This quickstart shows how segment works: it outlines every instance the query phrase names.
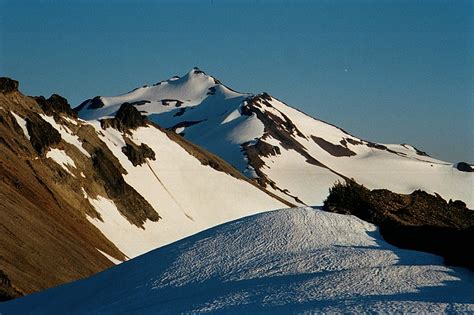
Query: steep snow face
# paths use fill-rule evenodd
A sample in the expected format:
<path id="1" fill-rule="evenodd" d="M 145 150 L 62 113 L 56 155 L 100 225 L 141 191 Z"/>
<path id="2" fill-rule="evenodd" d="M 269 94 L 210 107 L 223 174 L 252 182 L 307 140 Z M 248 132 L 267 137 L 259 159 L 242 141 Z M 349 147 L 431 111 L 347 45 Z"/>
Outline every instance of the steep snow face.
<path id="1" fill-rule="evenodd" d="M 234 166 L 244 174 L 252 178 L 259 178 L 259 183 L 276 194 L 295 204 L 321 205 L 334 181 L 352 178 L 371 189 L 384 188 L 400 193 L 409 193 L 417 189 L 439 194 L 446 199 L 462 199 L 470 208 L 474 208 L 474 173 L 461 172 L 450 164 L 430 157 L 408 145 L 384 145 L 368 142 L 353 136 L 334 126 L 311 117 L 285 104 L 265 93 L 256 96 L 233 91 L 198 69 L 193 69 L 183 77 L 163 81 L 156 85 L 143 87 L 118 97 L 102 97 L 94 103 L 92 99 L 82 104 L 79 116 L 85 119 L 96 119 L 113 116 L 123 102 L 128 102 L 132 104 L 150 119 L 164 127 L 174 130 L 193 142 L 216 154 Z"/>
<path id="2" fill-rule="evenodd" d="M 90 278 L 5 303 L 0 304 L 0 312 L 4 314 L 66 312 L 71 313 L 189 313 L 211 311 L 230 313 L 281 312 L 285 313 L 316 312 L 435 312 L 473 312 L 474 275 L 463 268 L 450 268 L 442 266 L 440 257 L 419 252 L 397 249 L 384 242 L 374 226 L 354 217 L 322 212 L 307 207 L 263 213 L 221 225 L 122 264 Z"/>
<path id="3" fill-rule="evenodd" d="M 156 248 L 216 225 L 245 216 L 265 211 L 283 208 L 285 205 L 250 183 L 204 165 L 177 143 L 171 140 L 167 134 L 152 126 L 138 128 L 126 136 L 137 145 L 146 144 L 156 155 L 155 160 L 148 159 L 143 165 L 134 166 L 122 150 L 125 145 L 125 135 L 113 128 L 101 129 L 99 124 L 95 124 L 101 139 L 118 159 L 122 167 L 126 170 L 125 181 L 147 200 L 162 218 L 158 222 L 146 221 L 142 229 L 129 223 L 120 213 L 112 201 L 102 197 L 95 200 L 85 195 L 101 216 L 101 220 L 89 218 L 92 223 L 128 257 L 134 257 Z"/>

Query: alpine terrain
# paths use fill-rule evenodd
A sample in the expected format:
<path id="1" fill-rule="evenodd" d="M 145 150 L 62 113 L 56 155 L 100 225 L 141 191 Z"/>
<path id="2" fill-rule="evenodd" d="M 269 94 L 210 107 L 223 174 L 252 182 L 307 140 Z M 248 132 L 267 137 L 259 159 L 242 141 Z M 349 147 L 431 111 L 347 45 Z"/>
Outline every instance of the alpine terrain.
<path id="1" fill-rule="evenodd" d="M 472 254 L 468 259 L 451 245 L 466 242 L 473 235 L 474 183 L 473 166 L 465 162 L 452 164 L 434 158 L 408 144 L 380 144 L 358 138 L 337 127 L 309 116 L 265 93 L 255 94 L 239 93 L 195 67 L 185 75 L 138 88 L 120 96 L 97 96 L 86 100 L 73 109 L 65 98 L 55 93 L 49 97 L 22 95 L 17 81 L 0 77 L 0 301 L 21 298 L 0 304 L 0 313 L 100 313 L 220 311 L 224 312 L 383 311 L 417 312 L 474 311 L 472 270 L 443 266 L 443 255 L 447 264 L 472 268 L 474 261 Z"/>
<path id="2" fill-rule="evenodd" d="M 25 96 L 18 91 L 18 82 L 7 78 L 0 78 L 0 298 L 5 299 L 42 290 L 55 285 L 85 277 L 121 262 L 215 225 L 262 211 L 287 207 L 291 204 L 270 193 L 241 174 L 221 159 L 201 149 L 173 132 L 166 131 L 140 115 L 134 106 L 123 105 L 113 118 L 87 122 L 77 118 L 65 99 L 54 94 L 50 98 Z"/>
<path id="3" fill-rule="evenodd" d="M 113 117 L 123 103 L 131 104 L 152 121 L 183 136 L 194 143 L 214 153 L 228 162 L 249 178 L 256 179 L 261 186 L 290 202 L 301 205 L 321 205 L 333 182 L 351 178 L 369 188 L 384 188 L 400 193 L 410 193 L 417 189 L 439 194 L 445 199 L 459 199 L 465 202 L 469 208 L 474 209 L 473 168 L 465 162 L 454 164 L 438 160 L 407 144 L 380 144 L 360 139 L 339 128 L 311 117 L 265 93 L 255 95 L 237 92 L 195 67 L 186 75 L 159 82 L 151 86 L 145 86 L 119 96 L 109 97 L 95 97 L 85 101 L 76 109 L 81 118 L 90 121 Z"/>

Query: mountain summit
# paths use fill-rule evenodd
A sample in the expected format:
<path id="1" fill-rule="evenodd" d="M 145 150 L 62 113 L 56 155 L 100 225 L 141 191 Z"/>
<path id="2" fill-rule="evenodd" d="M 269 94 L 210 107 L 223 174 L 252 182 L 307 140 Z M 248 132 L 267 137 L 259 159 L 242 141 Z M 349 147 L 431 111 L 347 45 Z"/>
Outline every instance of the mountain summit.
<path id="1" fill-rule="evenodd" d="M 321 205 L 328 192 L 328 188 L 336 181 L 352 178 L 371 189 L 384 188 L 401 193 L 411 193 L 415 188 L 438 194 L 447 199 L 462 199 L 470 208 L 474 208 L 474 196 L 472 190 L 473 173 L 450 163 L 438 160 L 407 144 L 380 144 L 358 138 L 335 126 L 309 116 L 266 93 L 254 94 L 236 92 L 199 69 L 195 68 L 182 77 L 176 76 L 149 86 L 143 86 L 123 95 L 110 97 L 99 96 L 85 101 L 75 109 L 81 118 L 87 120 L 98 120 L 113 117 L 123 103 L 131 104 L 150 120 L 181 135 L 192 142 L 214 153 L 238 169 L 241 173 L 258 182 L 261 186 L 291 203 L 302 205 Z"/>

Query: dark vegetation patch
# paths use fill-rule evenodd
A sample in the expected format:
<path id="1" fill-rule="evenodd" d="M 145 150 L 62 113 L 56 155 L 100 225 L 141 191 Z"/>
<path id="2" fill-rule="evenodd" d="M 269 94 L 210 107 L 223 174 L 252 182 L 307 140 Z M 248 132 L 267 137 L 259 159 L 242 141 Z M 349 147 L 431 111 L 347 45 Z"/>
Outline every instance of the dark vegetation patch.
<path id="1" fill-rule="evenodd" d="M 132 223 L 140 227 L 142 227 L 146 220 L 157 221 L 161 218 L 150 204 L 132 187 L 126 183 L 122 175 L 125 171 L 122 167 L 117 159 L 104 145 L 104 148 L 96 148 L 92 155 L 92 161 L 93 167 L 98 177 L 102 182 L 108 196 L 113 199 L 119 211 Z"/>
<path id="2" fill-rule="evenodd" d="M 2 302 L 13 299 L 19 297 L 23 295 L 22 293 L 12 286 L 11 281 L 7 275 L 7 274 L 0 270 L 0 302 Z"/>
<path id="3" fill-rule="evenodd" d="M 30 141 L 33 147 L 38 154 L 41 155 L 48 151 L 49 147 L 57 144 L 61 141 L 61 136 L 57 130 L 44 120 L 36 113 L 31 113 L 30 117 L 26 117 L 26 127 L 30 137 Z"/>
<path id="4" fill-rule="evenodd" d="M 327 141 L 324 139 L 319 137 L 313 136 L 311 136 L 314 142 L 318 144 L 319 146 L 330 154 L 337 157 L 343 157 L 343 156 L 347 157 L 352 156 L 357 154 L 346 147 L 341 145 L 336 145 Z"/>
<path id="5" fill-rule="evenodd" d="M 141 165 L 145 163 L 147 158 L 155 161 L 155 153 L 150 147 L 143 143 L 139 146 L 132 141 L 125 137 L 126 146 L 122 147 L 122 151 L 128 158 L 132 163 L 135 166 Z"/>
<path id="6" fill-rule="evenodd" d="M 460 162 L 458 163 L 457 163 L 456 167 L 459 171 L 468 172 L 474 172 L 474 170 L 468 163 L 464 162 Z"/>
<path id="7" fill-rule="evenodd" d="M 115 118 L 109 119 L 101 119 L 101 126 L 104 130 L 108 127 L 112 127 L 116 129 L 124 132 L 135 129 L 139 127 L 146 126 L 147 120 L 146 116 L 141 115 L 141 114 L 134 106 L 129 103 L 123 103 L 115 115 Z"/>
<path id="8" fill-rule="evenodd" d="M 470 247 L 474 238 L 474 211 L 467 209 L 465 203 L 459 200 L 447 202 L 438 195 L 434 195 L 418 190 L 409 195 L 398 194 L 387 190 L 370 190 L 350 180 L 345 183 L 338 183 L 330 189 L 330 193 L 322 208 L 326 211 L 344 214 L 351 214 L 379 226 L 381 234 L 387 242 L 401 248 L 428 252 L 445 257 L 445 264 L 466 267 L 474 271 L 474 252 Z"/>
<path id="9" fill-rule="evenodd" d="M 10 78 L 6 77 L 0 77 L 0 93 L 10 93 L 18 91 L 19 83 L 19 82 Z"/>
<path id="10" fill-rule="evenodd" d="M 46 114 L 50 116 L 52 115 L 56 115 L 60 113 L 66 114 L 72 117 L 77 118 L 77 112 L 73 110 L 67 100 L 63 97 L 57 94 L 53 94 L 47 99 L 43 96 L 33 97 L 41 108 Z"/>

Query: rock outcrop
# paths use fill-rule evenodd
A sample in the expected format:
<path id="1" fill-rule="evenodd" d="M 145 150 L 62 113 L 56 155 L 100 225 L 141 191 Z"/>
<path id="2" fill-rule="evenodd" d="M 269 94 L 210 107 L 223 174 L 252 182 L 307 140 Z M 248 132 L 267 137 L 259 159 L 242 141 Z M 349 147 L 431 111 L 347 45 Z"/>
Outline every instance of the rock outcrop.
<path id="1" fill-rule="evenodd" d="M 474 168 L 473 170 L 472 166 L 465 162 L 460 162 L 456 164 L 456 168 L 460 171 L 467 172 L 474 172 Z"/>
<path id="2" fill-rule="evenodd" d="M 0 77 L 0 93 L 9 93 L 16 92 L 18 91 L 19 83 L 19 82 L 10 78 L 6 77 Z"/>
<path id="3" fill-rule="evenodd" d="M 77 113 L 73 110 L 67 100 L 63 97 L 57 94 L 53 94 L 47 99 L 43 96 L 34 97 L 38 104 L 47 115 L 51 115 L 61 113 L 63 113 L 73 117 L 77 117 Z"/>
<path id="4" fill-rule="evenodd" d="M 402 248 L 429 252 L 444 257 L 447 264 L 461 266 L 474 270 L 474 253 L 470 248 L 470 240 L 474 240 L 474 211 L 467 209 L 464 202 L 457 200 L 448 202 L 438 195 L 434 195 L 418 190 L 409 195 L 398 194 L 387 190 L 370 190 L 352 181 L 344 183 L 338 183 L 330 190 L 330 194 L 324 203 L 323 209 L 330 212 L 355 215 L 363 220 L 373 223 L 380 227 L 380 232 L 387 242 Z"/>
<path id="5" fill-rule="evenodd" d="M 33 113 L 29 116 L 32 118 L 26 118 L 26 126 L 28 133 L 30 137 L 30 141 L 33 147 L 39 155 L 43 155 L 51 146 L 56 145 L 60 142 L 61 136 L 58 131 L 54 128 L 49 123 L 45 121 L 36 113 Z"/>
<path id="6" fill-rule="evenodd" d="M 133 130 L 139 127 L 146 126 L 147 118 L 140 113 L 134 106 L 129 103 L 123 103 L 115 115 L 115 117 L 111 119 L 105 119 L 101 120 L 101 124 L 102 128 L 112 127 L 121 131 Z"/>

